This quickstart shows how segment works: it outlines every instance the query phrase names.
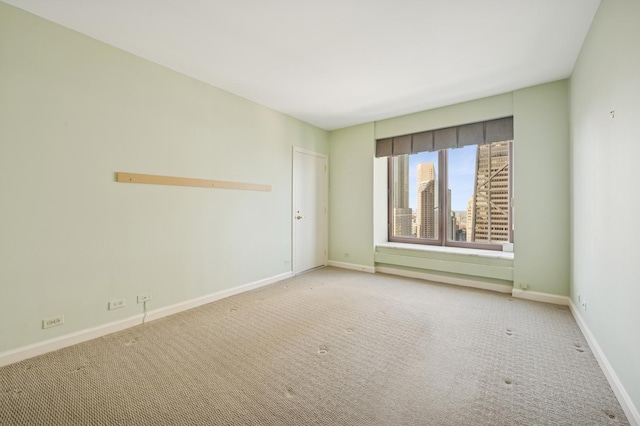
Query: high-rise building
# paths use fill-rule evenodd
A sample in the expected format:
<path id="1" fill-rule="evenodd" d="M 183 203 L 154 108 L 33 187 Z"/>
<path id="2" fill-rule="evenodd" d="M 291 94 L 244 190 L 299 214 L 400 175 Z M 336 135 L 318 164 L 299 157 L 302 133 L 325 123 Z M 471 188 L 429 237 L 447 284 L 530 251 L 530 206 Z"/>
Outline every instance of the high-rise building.
<path id="1" fill-rule="evenodd" d="M 417 203 L 416 226 L 417 237 L 422 238 L 438 238 L 438 187 L 437 181 L 435 178 L 435 168 L 432 162 L 422 163 L 417 165 Z"/>
<path id="2" fill-rule="evenodd" d="M 468 221 L 467 240 L 478 242 L 509 242 L 510 228 L 509 212 L 510 208 L 509 173 L 510 161 L 510 141 L 504 141 L 478 146 L 476 162 L 475 193 L 476 199 L 470 201 L 472 215 L 471 222 Z"/>
<path id="3" fill-rule="evenodd" d="M 394 208 L 394 220 L 393 224 L 394 228 L 394 236 L 412 236 L 412 208 Z"/>
<path id="4" fill-rule="evenodd" d="M 393 157 L 393 177 L 394 187 L 393 208 L 409 208 L 409 160 L 408 155 L 402 155 Z"/>
<path id="5" fill-rule="evenodd" d="M 434 163 L 432 161 L 427 163 L 422 163 L 417 165 L 417 186 L 419 187 L 421 183 L 436 179 Z"/>
<path id="6" fill-rule="evenodd" d="M 453 222 L 452 227 L 454 229 L 453 236 L 453 241 L 466 241 L 466 230 L 467 210 L 463 211 L 452 211 L 451 213 L 453 217 L 452 222 Z"/>
<path id="7" fill-rule="evenodd" d="M 393 180 L 394 184 L 393 201 L 393 236 L 412 236 L 412 211 L 409 205 L 409 155 L 393 156 Z"/>
<path id="8" fill-rule="evenodd" d="M 436 180 L 429 180 L 431 181 L 421 183 L 418 188 L 417 206 L 418 214 L 418 221 L 417 225 L 418 233 L 418 237 L 433 239 L 438 238 L 438 185 Z"/>
<path id="9" fill-rule="evenodd" d="M 447 239 L 452 241 L 456 240 L 456 233 L 458 229 L 456 218 L 454 213 L 451 208 L 451 189 L 447 189 L 447 193 L 446 204 L 447 208 L 446 213 L 446 218 L 447 222 L 446 231 Z"/>
<path id="10" fill-rule="evenodd" d="M 469 197 L 466 213 L 466 242 L 474 242 L 473 238 L 474 234 L 473 230 L 474 228 L 474 212 L 475 208 L 474 197 L 473 195 Z"/>

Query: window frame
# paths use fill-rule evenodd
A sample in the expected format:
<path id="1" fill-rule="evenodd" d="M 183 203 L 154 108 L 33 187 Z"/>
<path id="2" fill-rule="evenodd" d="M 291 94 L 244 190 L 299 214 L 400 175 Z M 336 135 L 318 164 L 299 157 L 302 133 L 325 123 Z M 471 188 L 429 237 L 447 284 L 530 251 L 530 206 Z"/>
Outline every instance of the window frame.
<path id="1" fill-rule="evenodd" d="M 428 245 L 443 247 L 452 247 L 472 249 L 502 251 L 504 250 L 504 243 L 513 243 L 514 234 L 513 217 L 514 210 L 513 205 L 513 141 L 509 140 L 509 159 L 509 241 L 502 243 L 472 242 L 447 240 L 447 218 L 448 208 L 441 208 L 438 212 L 438 238 L 431 239 L 415 237 L 394 236 L 393 214 L 394 196 L 393 190 L 394 186 L 393 159 L 398 156 L 389 155 L 387 161 L 388 166 L 387 181 L 387 200 L 388 214 L 387 227 L 388 241 L 393 242 Z M 447 206 L 448 180 L 448 148 L 438 150 L 438 200 L 439 206 Z M 409 156 L 414 154 L 404 154 Z"/>

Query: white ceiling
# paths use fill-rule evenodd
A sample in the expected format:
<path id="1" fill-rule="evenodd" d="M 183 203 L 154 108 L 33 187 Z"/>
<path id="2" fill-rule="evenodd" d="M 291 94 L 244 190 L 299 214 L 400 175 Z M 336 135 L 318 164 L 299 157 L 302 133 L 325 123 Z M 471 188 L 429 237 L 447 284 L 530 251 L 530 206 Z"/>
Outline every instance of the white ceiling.
<path id="1" fill-rule="evenodd" d="M 569 77 L 600 0 L 202 0 L 2 0 L 7 3 L 174 70 L 328 130 L 334 129 L 506 92 L 533 85 Z"/>

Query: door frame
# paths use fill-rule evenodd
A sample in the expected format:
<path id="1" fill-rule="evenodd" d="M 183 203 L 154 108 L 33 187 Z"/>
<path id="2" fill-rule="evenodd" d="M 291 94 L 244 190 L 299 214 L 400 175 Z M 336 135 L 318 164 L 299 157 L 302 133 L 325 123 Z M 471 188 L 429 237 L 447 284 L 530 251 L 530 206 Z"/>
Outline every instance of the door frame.
<path id="1" fill-rule="evenodd" d="M 291 195 L 291 247 L 291 271 L 293 276 L 297 275 L 296 270 L 296 228 L 295 224 L 296 208 L 296 182 L 295 169 L 296 153 L 298 153 L 315 156 L 324 160 L 325 176 L 323 181 L 324 185 L 324 203 L 325 207 L 324 222 L 324 247 L 323 266 L 328 265 L 328 244 L 329 240 L 328 217 L 329 211 L 328 176 L 329 174 L 328 155 L 320 153 L 299 147 L 293 145 L 292 150 L 292 163 L 291 174 L 292 178 Z M 306 272 L 306 271 L 298 272 L 298 274 Z"/>

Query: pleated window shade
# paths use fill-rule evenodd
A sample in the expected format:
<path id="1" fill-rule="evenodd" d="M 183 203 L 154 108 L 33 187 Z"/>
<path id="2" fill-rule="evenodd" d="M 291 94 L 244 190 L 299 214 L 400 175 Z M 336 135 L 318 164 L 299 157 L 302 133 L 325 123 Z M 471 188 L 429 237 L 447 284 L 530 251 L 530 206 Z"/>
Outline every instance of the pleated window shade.
<path id="1" fill-rule="evenodd" d="M 383 157 L 434 151 L 452 148 L 458 148 L 470 145 L 479 145 L 488 144 L 493 142 L 513 140 L 513 116 L 498 119 L 433 130 L 424 132 L 376 140 L 376 157 Z"/>
<path id="2" fill-rule="evenodd" d="M 412 142 L 412 135 L 408 135 L 404 136 L 393 138 L 393 146 L 392 150 L 394 156 L 407 154 L 411 154 Z"/>

